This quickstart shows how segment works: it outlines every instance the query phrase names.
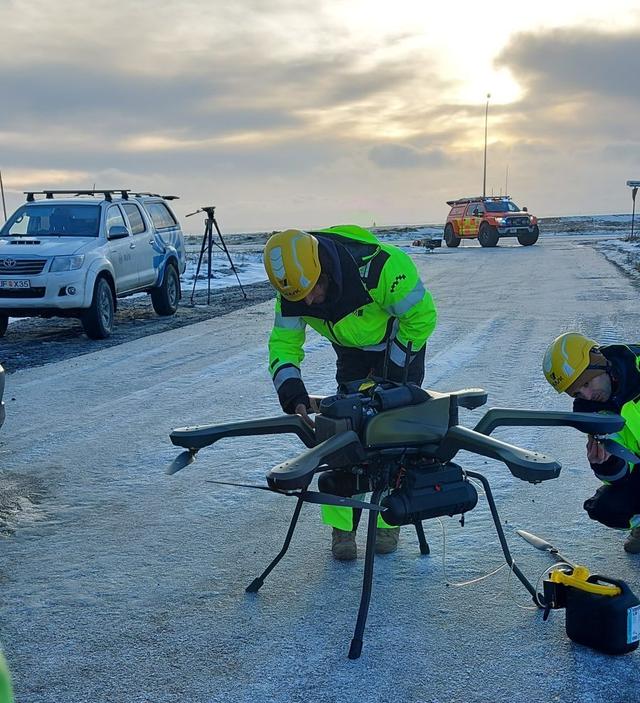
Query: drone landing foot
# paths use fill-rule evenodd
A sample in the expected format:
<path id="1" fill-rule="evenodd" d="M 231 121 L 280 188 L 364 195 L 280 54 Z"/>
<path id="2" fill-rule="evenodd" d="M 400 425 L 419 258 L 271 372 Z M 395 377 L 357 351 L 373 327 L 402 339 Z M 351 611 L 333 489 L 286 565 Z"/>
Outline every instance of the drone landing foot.
<path id="1" fill-rule="evenodd" d="M 282 548 L 278 554 L 267 567 L 261 575 L 253 580 L 246 588 L 244 592 L 251 593 L 255 593 L 260 589 L 269 573 L 272 571 L 288 550 L 301 510 L 304 501 L 302 492 L 297 501 L 293 516 Z"/>
<path id="2" fill-rule="evenodd" d="M 482 475 L 473 471 L 466 471 L 467 475 L 478 479 L 482 483 L 500 542 L 507 564 L 532 596 L 534 603 L 541 608 L 535 588 L 521 571 L 512 558 L 500 521 L 499 515 L 493 497 L 488 480 Z"/>
<path id="3" fill-rule="evenodd" d="M 360 655 L 362 648 L 363 634 L 367 618 L 371 595 L 377 523 L 377 511 L 370 510 L 368 520 L 366 549 L 362 592 L 355 630 L 348 656 L 351 659 L 357 659 Z M 375 504 L 379 504 L 383 490 L 377 489 L 372 494 L 371 503 Z"/>
<path id="4" fill-rule="evenodd" d="M 363 643 L 362 639 L 353 638 L 350 647 L 348 655 L 348 659 L 354 660 L 359 658 L 361 654 Z"/>
<path id="5" fill-rule="evenodd" d="M 425 535 L 422 523 L 423 522 L 417 521 L 414 524 L 419 542 L 420 552 L 423 555 L 430 555 L 430 549 L 427 541 Z"/>

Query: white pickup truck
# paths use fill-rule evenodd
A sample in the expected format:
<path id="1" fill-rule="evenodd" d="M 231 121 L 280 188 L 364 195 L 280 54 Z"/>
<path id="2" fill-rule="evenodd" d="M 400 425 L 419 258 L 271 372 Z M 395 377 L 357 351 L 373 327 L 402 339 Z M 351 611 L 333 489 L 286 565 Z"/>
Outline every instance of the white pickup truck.
<path id="1" fill-rule="evenodd" d="M 27 192 L 27 203 L 19 207 L 0 230 L 0 337 L 5 334 L 9 317 L 56 316 L 79 318 L 87 335 L 95 340 L 111 335 L 118 298 L 141 292 L 149 293 L 155 311 L 160 315 L 174 315 L 181 297 L 180 278 L 186 267 L 184 237 L 177 219 L 167 202 L 175 197 L 119 190 L 108 190 Z"/>

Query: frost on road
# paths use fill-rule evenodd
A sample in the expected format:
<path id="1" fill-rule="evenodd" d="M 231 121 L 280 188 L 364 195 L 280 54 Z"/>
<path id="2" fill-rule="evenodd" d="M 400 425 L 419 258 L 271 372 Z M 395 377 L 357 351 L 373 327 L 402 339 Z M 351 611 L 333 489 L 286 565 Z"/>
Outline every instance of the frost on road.
<path id="1" fill-rule="evenodd" d="M 200 452 L 196 462 L 171 478 L 163 470 L 179 451 L 167 439 L 172 427 L 280 414 L 266 367 L 266 342 L 272 319 L 272 303 L 263 303 L 217 318 L 8 376 L 8 418 L 0 436 L 3 487 L 9 482 L 17 496 L 0 545 L 1 633 L 20 703 L 99 701 L 139 702 L 376 701 L 463 703 L 490 701 L 637 701 L 640 654 L 610 658 L 571 643 L 564 634 L 564 611 L 553 612 L 545 624 L 522 585 L 505 570 L 465 588 L 445 584 L 476 578 L 504 563 L 485 499 L 467 516 L 464 528 L 452 517 L 424 523 L 432 555 L 420 557 L 415 533 L 403 527 L 398 553 L 376 558 L 372 601 L 360 660 L 345 658 L 355 622 L 362 578 L 364 531 L 357 537 L 362 554 L 356 563 L 335 563 L 329 553 L 329 529 L 321 525 L 316 506 L 305 506 L 291 549 L 256 596 L 243 591 L 279 550 L 295 503 L 289 498 L 208 484 L 210 478 L 263 484 L 266 469 L 303 449 L 291 436 L 226 440 Z M 439 305 L 440 323 L 428 345 L 426 387 L 444 391 L 477 385 L 489 391 L 489 404 L 474 411 L 461 410 L 461 423 L 472 426 L 489 406 L 569 409 L 569 399 L 557 396 L 541 375 L 541 357 L 550 340 L 562 332 L 578 328 L 603 342 L 637 341 L 639 327 L 636 285 L 592 247 L 575 238 L 542 239 L 534 248 L 505 243 L 494 249 L 467 246 L 414 256 Z M 599 485 L 586 463 L 583 434 L 563 428 L 503 428 L 495 437 L 553 455 L 564 465 L 559 479 L 536 486 L 516 480 L 504 465 L 462 452 L 456 461 L 489 477 L 511 549 L 521 569 L 534 583 L 551 561 L 515 536 L 517 527 L 536 533 L 597 573 L 623 579 L 640 594 L 640 559 L 622 551 L 623 534 L 590 521 L 580 506 Z M 333 392 L 334 352 L 326 341 L 310 335 L 303 373 L 313 393 Z"/>

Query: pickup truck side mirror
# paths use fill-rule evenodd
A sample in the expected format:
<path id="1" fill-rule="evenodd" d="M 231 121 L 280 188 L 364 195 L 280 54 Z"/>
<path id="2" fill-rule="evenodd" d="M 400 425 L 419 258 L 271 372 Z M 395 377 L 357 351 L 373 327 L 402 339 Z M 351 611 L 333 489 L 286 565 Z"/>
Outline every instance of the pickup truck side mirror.
<path id="1" fill-rule="evenodd" d="M 522 211 L 527 212 L 528 212 L 528 209 L 525 205 L 522 209 Z"/>
<path id="2" fill-rule="evenodd" d="M 479 216 L 480 214 L 480 212 L 478 208 L 474 208 L 473 213 L 474 216 Z"/>
<path id="3" fill-rule="evenodd" d="M 129 233 L 126 227 L 121 225 L 113 225 L 108 232 L 107 239 L 110 240 L 120 239 L 129 236 Z"/>

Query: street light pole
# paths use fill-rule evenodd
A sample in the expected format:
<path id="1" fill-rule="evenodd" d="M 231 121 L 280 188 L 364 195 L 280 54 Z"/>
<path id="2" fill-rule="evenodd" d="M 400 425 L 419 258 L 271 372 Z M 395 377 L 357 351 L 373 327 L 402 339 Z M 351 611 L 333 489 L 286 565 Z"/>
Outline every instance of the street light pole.
<path id="1" fill-rule="evenodd" d="M 483 199 L 486 195 L 486 168 L 487 146 L 487 138 L 488 118 L 488 114 L 489 100 L 491 96 L 488 92 L 487 97 L 485 112 L 485 127 L 484 150 L 483 178 Z"/>

